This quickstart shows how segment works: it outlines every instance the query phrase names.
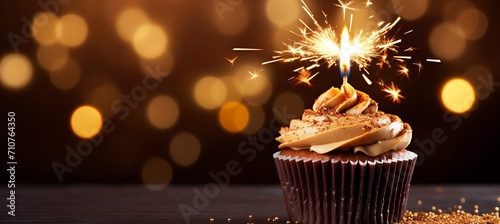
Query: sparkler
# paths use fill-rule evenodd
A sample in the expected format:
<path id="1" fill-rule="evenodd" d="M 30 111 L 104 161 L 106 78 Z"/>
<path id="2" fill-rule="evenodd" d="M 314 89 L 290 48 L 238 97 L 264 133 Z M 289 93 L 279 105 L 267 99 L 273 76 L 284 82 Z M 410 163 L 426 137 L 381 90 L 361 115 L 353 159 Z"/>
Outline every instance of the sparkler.
<path id="1" fill-rule="evenodd" d="M 321 25 L 307 4 L 301 0 L 303 9 L 309 17 L 314 26 L 309 25 L 301 19 L 299 20 L 303 27 L 299 27 L 299 32 L 289 31 L 298 36 L 300 40 L 289 44 L 285 44 L 285 49 L 276 51 L 273 59 L 262 63 L 264 65 L 279 62 L 293 62 L 297 61 L 307 63 L 309 65 L 300 67 L 294 70 L 298 75 L 291 78 L 295 83 L 304 83 L 310 86 L 310 82 L 318 73 L 318 72 L 311 76 L 311 70 L 320 66 L 325 65 L 329 68 L 338 65 L 343 82 L 346 83 L 350 73 L 351 64 L 356 65 L 360 71 L 370 74 L 369 69 L 375 64 L 380 70 L 385 67 L 392 68 L 392 63 L 397 62 L 397 74 L 408 77 L 410 72 L 405 62 L 413 59 L 408 55 L 398 55 L 398 44 L 403 41 L 390 36 L 389 33 L 401 19 L 399 17 L 391 22 L 378 22 L 378 28 L 372 31 L 360 30 L 356 32 L 352 32 L 352 26 L 353 14 L 351 14 L 349 25 L 345 25 L 340 36 L 335 29 L 328 23 L 326 14 L 323 11 L 324 21 L 324 25 Z M 398 102 L 404 98 L 400 93 L 401 91 L 392 81 L 390 86 L 385 85 L 381 79 L 378 83 L 383 91 L 391 98 L 393 102 Z M 354 1 L 348 1 L 338 0 L 339 4 L 334 4 L 341 8 L 344 20 L 347 10 L 357 12 L 362 10 L 353 6 Z M 244 48 L 235 48 L 232 50 L 241 51 L 253 51 L 262 49 Z M 372 83 L 366 74 L 361 74 L 368 84 Z M 411 63 L 417 66 L 419 71 L 423 68 L 420 62 Z M 365 7 L 370 7 L 373 3 L 369 0 L 364 3 Z M 402 52 L 408 53 L 416 49 L 411 47 L 406 49 Z M 440 59 L 428 59 L 425 61 L 439 63 Z M 403 36 L 412 32 L 413 30 L 404 32 Z"/>

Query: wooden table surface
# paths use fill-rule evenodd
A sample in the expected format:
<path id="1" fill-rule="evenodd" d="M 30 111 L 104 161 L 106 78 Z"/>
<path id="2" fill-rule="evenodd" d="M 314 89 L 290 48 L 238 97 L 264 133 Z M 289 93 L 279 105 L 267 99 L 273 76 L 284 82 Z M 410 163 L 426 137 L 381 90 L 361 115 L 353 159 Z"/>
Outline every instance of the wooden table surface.
<path id="1" fill-rule="evenodd" d="M 278 221 L 273 223 L 286 223 L 287 218 L 281 188 L 277 185 L 233 185 L 222 188 L 214 187 L 217 185 L 176 185 L 167 187 L 160 191 L 152 191 L 142 185 L 67 185 L 45 186 L 36 185 L 32 186 L 19 186 L 16 190 L 16 204 L 15 218 L 6 214 L 9 210 L 6 206 L 9 201 L 4 199 L 9 196 L 7 188 L 1 188 L 3 201 L 0 223 L 188 223 L 264 223 L 269 223 L 268 218 L 272 219 L 278 216 Z M 473 212 L 474 205 L 478 205 L 480 212 L 492 212 L 494 208 L 500 206 L 500 185 L 412 185 L 408 205 L 408 209 L 412 211 L 431 211 L 433 206 L 446 212 L 454 210 L 453 206 L 462 205 L 464 211 Z M 183 218 L 181 210 L 185 212 L 188 219 Z M 248 219 L 251 214 L 252 220 Z"/>

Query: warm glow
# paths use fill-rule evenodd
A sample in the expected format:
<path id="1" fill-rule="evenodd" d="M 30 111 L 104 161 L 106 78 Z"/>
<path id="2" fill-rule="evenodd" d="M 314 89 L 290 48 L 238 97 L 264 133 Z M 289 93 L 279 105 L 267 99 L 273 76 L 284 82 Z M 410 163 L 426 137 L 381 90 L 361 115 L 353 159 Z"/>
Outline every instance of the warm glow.
<path id="1" fill-rule="evenodd" d="M 76 14 L 68 14 L 62 17 L 61 17 L 56 26 L 56 35 L 60 42 L 64 45 L 70 47 L 75 47 L 80 45 L 84 42 L 87 37 L 88 33 L 88 29 L 86 21 L 80 16 Z"/>
<path id="2" fill-rule="evenodd" d="M 243 97 L 247 102 L 252 103 L 258 105 L 262 105 L 268 101 L 272 93 L 272 85 L 266 70 L 257 70 L 255 64 L 251 63 L 239 67 L 233 76 L 238 80 L 239 87 L 237 87 Z"/>
<path id="3" fill-rule="evenodd" d="M 90 92 L 87 96 L 87 100 L 89 104 L 93 105 L 100 110 L 103 116 L 109 118 L 115 115 L 116 111 L 117 110 L 113 111 L 111 106 L 114 103 L 118 102 L 117 99 L 120 99 L 121 92 L 117 86 L 113 84 L 107 83 L 109 84 L 96 85 Z M 116 104 L 117 108 L 121 104 Z"/>
<path id="4" fill-rule="evenodd" d="M 229 132 L 234 132 L 232 133 L 241 132 L 246 127 L 249 121 L 249 114 L 248 110 L 246 106 L 239 102 L 231 101 L 224 104 L 220 109 L 218 119 L 219 117 L 219 122 L 223 129 Z"/>
<path id="5" fill-rule="evenodd" d="M 301 97 L 295 93 L 289 92 L 283 92 L 276 97 L 273 104 L 273 111 L 280 122 L 286 125 L 290 122 L 289 117 L 286 118 L 278 114 L 285 114 L 294 115 L 295 119 L 301 116 L 304 110 L 304 103 Z"/>
<path id="6" fill-rule="evenodd" d="M 448 26 L 444 24 L 440 24 L 434 28 L 430 36 L 429 42 L 431 49 L 438 58 L 446 60 L 453 60 L 461 56 L 466 46 L 466 40 L 455 32 Z"/>
<path id="7" fill-rule="evenodd" d="M 266 6 L 266 13 L 269 20 L 277 26 L 281 27 L 285 27 L 293 24 L 297 22 L 298 20 L 301 7 L 299 1 L 279 0 L 268 0 Z"/>
<path id="8" fill-rule="evenodd" d="M 176 101 L 172 98 L 168 96 L 162 95 L 156 97 L 152 99 L 148 105 L 147 110 L 147 117 L 150 123 L 155 127 L 159 129 L 166 129 L 172 126 L 177 122 L 179 115 L 179 107 Z"/>
<path id="9" fill-rule="evenodd" d="M 57 16 L 52 13 L 46 12 L 38 12 L 33 18 L 33 22 L 31 27 L 33 31 L 33 36 L 36 41 L 42 45 L 47 45 L 55 43 L 57 40 L 56 29 L 58 21 Z"/>
<path id="10" fill-rule="evenodd" d="M 158 57 L 164 53 L 167 47 L 168 41 L 167 36 L 164 30 L 160 26 L 153 24 L 146 24 L 138 28 L 135 33 L 132 40 L 133 46 L 138 55 L 145 58 L 154 58 Z"/>
<path id="11" fill-rule="evenodd" d="M 242 129 L 242 133 L 247 135 L 251 135 L 256 133 L 263 127 L 265 120 L 265 113 L 263 109 L 259 106 L 255 105 L 247 105 L 247 108 L 249 112 L 249 120 L 247 125 L 243 131 Z"/>
<path id="12" fill-rule="evenodd" d="M 155 157 L 150 159 L 143 165 L 141 175 L 143 181 L 147 188 L 157 191 L 161 190 L 168 186 L 171 181 L 173 175 L 173 171 L 171 165 L 164 159 L 159 157 Z"/>
<path id="13" fill-rule="evenodd" d="M 488 27 L 488 18 L 480 11 L 476 9 L 467 9 L 460 13 L 457 18 L 455 23 L 457 28 L 460 35 L 467 39 L 472 40 L 478 39 L 484 35 Z"/>
<path id="14" fill-rule="evenodd" d="M 56 44 L 46 45 L 40 45 L 37 51 L 37 60 L 41 67 L 50 72 L 52 68 L 56 70 L 61 68 L 68 59 L 69 52 L 68 51 L 67 47 L 64 46 L 58 43 L 54 43 Z"/>
<path id="15" fill-rule="evenodd" d="M 459 78 L 449 80 L 442 89 L 441 94 L 441 99 L 445 107 L 449 110 L 456 113 L 462 113 L 466 112 L 471 109 L 476 99 L 475 96 L 475 92 L 471 84 L 466 80 Z"/>
<path id="16" fill-rule="evenodd" d="M 144 25 L 149 23 L 149 19 L 146 13 L 140 9 L 135 7 L 131 7 L 121 11 L 116 20 L 116 29 L 120 37 L 126 41 L 132 42 L 134 35 L 138 29 Z"/>
<path id="17" fill-rule="evenodd" d="M 395 12 L 403 18 L 409 20 L 415 20 L 419 18 L 424 15 L 427 10 L 428 6 L 428 0 L 399 0 L 397 1 L 392 1 L 392 5 L 394 12 Z"/>
<path id="18" fill-rule="evenodd" d="M 15 53 L 9 54 L 3 57 L 0 62 L 0 82 L 5 86 L 9 88 L 16 89 L 22 88 L 26 86 L 30 81 L 32 77 L 32 66 L 30 61 L 24 56 L 20 54 Z"/>
<path id="19" fill-rule="evenodd" d="M 241 4 L 236 7 L 232 8 L 231 13 L 222 13 L 215 11 L 217 10 L 212 10 L 213 13 L 211 17 L 212 19 L 212 23 L 219 32 L 225 35 L 232 36 L 238 35 L 245 30 L 249 23 L 250 19 L 250 14 L 247 8 L 246 4 Z M 222 3 L 225 4 L 227 3 Z"/>
<path id="20" fill-rule="evenodd" d="M 52 68 L 50 70 L 50 79 L 53 85 L 57 88 L 61 90 L 69 90 L 76 86 L 80 79 L 81 75 L 81 69 L 79 65 L 76 61 L 69 59 L 66 61 L 63 59 L 57 61 L 52 65 L 58 69 Z"/>
<path id="21" fill-rule="evenodd" d="M 99 133 L 102 127 L 102 117 L 100 113 L 96 108 L 89 106 L 79 106 L 73 113 L 70 121 L 73 132 L 78 136 L 82 138 L 90 138 L 94 137 L 98 133 Z"/>
<path id="22" fill-rule="evenodd" d="M 194 91 L 194 96 L 197 103 L 202 107 L 206 109 L 214 109 L 218 107 L 223 104 L 226 99 L 227 95 L 227 89 L 223 81 L 215 77 L 210 76 L 206 76 L 199 80 L 196 84 Z"/>
<path id="23" fill-rule="evenodd" d="M 177 134 L 170 143 L 169 150 L 170 157 L 174 160 L 174 162 L 181 166 L 185 166 L 186 167 L 191 165 L 195 163 L 198 159 L 200 155 L 201 148 L 200 143 L 197 137 L 192 134 L 187 132 Z"/>

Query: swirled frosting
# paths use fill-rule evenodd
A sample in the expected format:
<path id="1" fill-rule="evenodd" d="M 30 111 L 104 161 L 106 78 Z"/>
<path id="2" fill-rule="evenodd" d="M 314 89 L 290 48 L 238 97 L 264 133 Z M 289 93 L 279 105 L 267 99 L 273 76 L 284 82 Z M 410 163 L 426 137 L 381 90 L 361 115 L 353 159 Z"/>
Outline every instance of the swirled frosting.
<path id="1" fill-rule="evenodd" d="M 411 140 L 412 134 L 412 130 L 410 126 L 402 121 L 398 116 L 378 111 L 378 103 L 373 100 L 366 94 L 353 88 L 350 84 L 346 83 L 339 89 L 332 87 L 317 98 L 312 109 L 306 109 L 303 114 L 301 119 L 295 119 L 291 121 L 289 127 L 283 127 L 280 131 L 280 136 L 275 139 L 281 143 L 278 148 L 291 148 L 296 150 L 307 149 L 322 154 L 335 150 L 362 152 L 370 156 L 376 156 L 381 154 L 390 150 L 401 150 L 407 147 Z"/>

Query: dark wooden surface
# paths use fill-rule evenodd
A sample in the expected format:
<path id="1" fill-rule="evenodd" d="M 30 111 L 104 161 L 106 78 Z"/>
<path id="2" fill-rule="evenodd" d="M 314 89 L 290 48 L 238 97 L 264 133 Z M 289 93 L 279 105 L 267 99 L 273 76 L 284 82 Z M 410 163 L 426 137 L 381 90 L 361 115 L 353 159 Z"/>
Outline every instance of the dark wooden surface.
<path id="1" fill-rule="evenodd" d="M 187 223 L 181 214 L 179 207 L 183 204 L 193 209 L 185 208 L 193 213 L 189 218 L 189 223 L 211 223 L 210 218 L 214 219 L 213 223 L 228 223 L 228 218 L 232 218 L 230 223 L 250 223 L 249 214 L 253 217 L 251 221 L 255 223 L 269 223 L 266 219 L 278 217 L 279 221 L 273 223 L 286 223 L 287 217 L 281 190 L 278 185 L 265 186 L 236 185 L 217 190 L 213 188 L 206 193 L 207 198 L 195 198 L 198 190 L 203 193 L 205 185 L 170 186 L 160 191 L 152 191 L 141 185 L 70 185 L 42 186 L 19 186 L 16 190 L 16 217 L 7 216 L 7 188 L 1 188 L 2 196 L 2 213 L 0 217 L 0 223 Z M 473 212 L 474 205 L 478 205 L 480 212 L 492 212 L 496 206 L 500 206 L 500 185 L 464 185 L 424 186 L 412 185 L 408 207 L 411 211 L 431 211 L 433 206 L 446 212 L 456 210 L 453 206 L 462 205 L 464 211 Z"/>

